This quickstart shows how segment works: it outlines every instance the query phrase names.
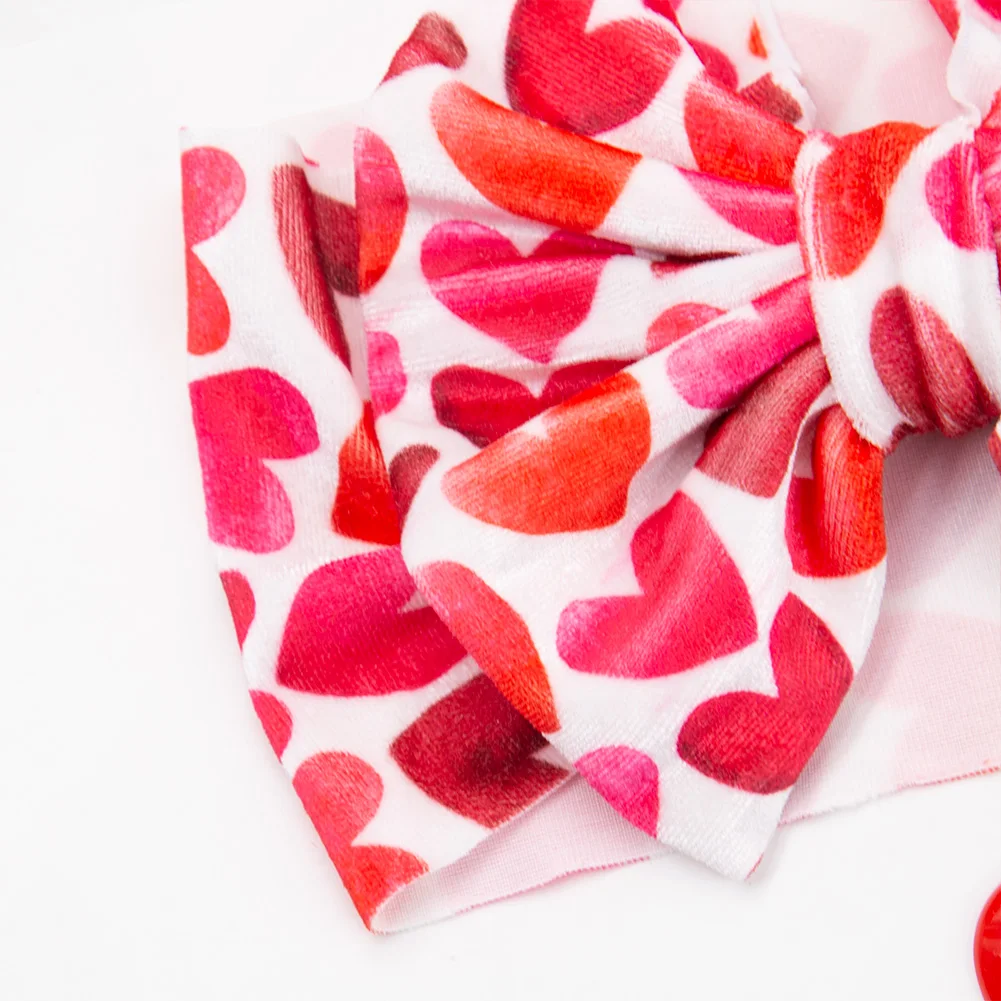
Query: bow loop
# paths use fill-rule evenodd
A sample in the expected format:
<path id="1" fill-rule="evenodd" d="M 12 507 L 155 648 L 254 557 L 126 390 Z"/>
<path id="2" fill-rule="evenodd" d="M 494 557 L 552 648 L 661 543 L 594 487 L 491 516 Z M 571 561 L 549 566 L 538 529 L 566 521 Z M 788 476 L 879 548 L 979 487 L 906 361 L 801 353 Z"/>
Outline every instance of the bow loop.
<path id="1" fill-rule="evenodd" d="M 801 149 L 795 174 L 800 234 L 816 321 L 838 398 L 858 431 L 877 446 L 888 449 L 905 433 L 938 430 L 950 436 L 963 434 L 997 418 L 1001 389 L 1001 298 L 994 230 L 998 224 L 988 199 L 981 149 L 996 155 L 993 130 L 978 129 L 963 117 L 933 130 L 909 123 L 890 122 L 838 139 L 819 133 L 811 134 Z M 997 164 L 989 164 L 993 200 Z"/>

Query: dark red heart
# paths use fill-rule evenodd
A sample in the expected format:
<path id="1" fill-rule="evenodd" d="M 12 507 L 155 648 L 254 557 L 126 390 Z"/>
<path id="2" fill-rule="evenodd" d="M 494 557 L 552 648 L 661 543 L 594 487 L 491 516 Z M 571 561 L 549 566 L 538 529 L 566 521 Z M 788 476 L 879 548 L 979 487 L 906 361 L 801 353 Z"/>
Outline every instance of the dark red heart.
<path id="1" fill-rule="evenodd" d="M 467 57 L 467 49 L 454 24 L 439 14 L 429 13 L 420 18 L 410 36 L 397 51 L 382 82 L 385 82 L 410 70 L 425 65 L 442 65 L 451 69 L 458 69 L 464 64 Z"/>

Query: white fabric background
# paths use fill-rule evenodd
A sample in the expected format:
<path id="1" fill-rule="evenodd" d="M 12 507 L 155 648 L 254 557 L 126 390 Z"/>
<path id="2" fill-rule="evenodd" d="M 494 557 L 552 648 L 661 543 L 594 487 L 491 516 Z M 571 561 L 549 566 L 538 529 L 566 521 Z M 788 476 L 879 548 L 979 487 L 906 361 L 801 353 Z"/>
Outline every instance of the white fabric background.
<path id="1" fill-rule="evenodd" d="M 32 4 L 0 0 L 0 341 L 0 516 L 0 651 L 4 699 L 0 734 L 0 998 L 46 998 L 561 998 L 976 999 L 970 942 L 977 912 L 1001 877 L 1001 775 L 902 794 L 867 807 L 785 828 L 750 884 L 735 885 L 679 857 L 583 877 L 422 930 L 381 941 L 364 931 L 251 711 L 225 603 L 205 538 L 200 487 L 185 390 L 183 267 L 176 132 L 178 124 L 253 123 L 366 96 L 428 0 L 207 0 L 199 3 L 44 0 Z M 922 0 L 783 0 L 775 6 L 807 73 L 837 78 L 848 59 L 858 65 L 839 115 L 865 114 L 850 104 L 880 68 L 913 57 L 904 32 L 911 18 L 928 16 Z M 837 52 L 842 35 L 817 63 L 796 47 L 795 21 L 820 5 L 860 24 L 868 14 L 868 48 Z M 926 112 L 936 97 L 922 91 L 924 64 L 901 70 L 900 101 Z M 944 32 L 925 58 L 945 60 Z"/>

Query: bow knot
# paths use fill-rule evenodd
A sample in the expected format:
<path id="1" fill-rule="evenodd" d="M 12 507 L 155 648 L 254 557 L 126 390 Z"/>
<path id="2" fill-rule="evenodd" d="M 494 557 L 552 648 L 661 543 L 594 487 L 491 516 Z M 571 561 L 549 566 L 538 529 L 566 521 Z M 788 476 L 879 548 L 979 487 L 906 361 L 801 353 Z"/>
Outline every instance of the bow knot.
<path id="1" fill-rule="evenodd" d="M 1001 218 L 991 208 L 998 203 L 998 131 L 959 119 L 933 130 L 909 123 L 890 122 L 838 139 L 814 132 L 803 143 L 795 173 L 800 233 L 816 321 L 838 398 L 857 430 L 873 443 L 887 449 L 903 434 L 936 429 L 952 437 L 997 419 L 1001 387 L 1001 299 L 994 232 Z M 993 157 L 984 171 L 984 151 Z"/>

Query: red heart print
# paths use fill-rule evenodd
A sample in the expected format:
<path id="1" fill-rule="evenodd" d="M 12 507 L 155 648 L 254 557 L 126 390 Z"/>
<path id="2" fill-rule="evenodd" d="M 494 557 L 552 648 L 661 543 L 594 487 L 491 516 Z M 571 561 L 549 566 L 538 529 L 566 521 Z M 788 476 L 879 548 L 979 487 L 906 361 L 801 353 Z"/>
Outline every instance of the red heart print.
<path id="1" fill-rule="evenodd" d="M 930 0 L 932 6 L 941 21 L 950 35 L 954 38 L 958 32 L 959 26 L 959 13 L 957 4 L 959 0 Z"/>
<path id="2" fill-rule="evenodd" d="M 411 607 L 416 587 L 405 567 L 398 546 L 362 554 L 321 566 L 306 577 L 294 599 L 286 623 L 278 657 L 277 679 L 284 687 L 325 695 L 352 696 L 378 695 L 421 688 L 445 673 L 466 653 L 430 607 Z"/>
<path id="3" fill-rule="evenodd" d="M 255 598 L 249 582 L 245 576 L 237 571 L 230 570 L 221 572 L 220 577 L 231 613 L 240 648 L 242 649 L 246 635 L 255 616 L 256 606 Z"/>
<path id="4" fill-rule="evenodd" d="M 853 575 L 878 565 L 885 558 L 886 546 L 882 499 L 883 453 L 857 433 L 839 405 L 824 410 L 818 419 L 813 446 L 813 478 L 793 476 L 787 501 L 785 534 L 787 546 L 795 573 L 811 577 L 835 577 Z"/>
<path id="5" fill-rule="evenodd" d="M 616 246 L 566 233 L 553 233 L 526 257 L 500 232 L 475 222 L 454 220 L 436 225 L 426 236 L 421 247 L 421 268 L 436 298 L 456 316 L 522 355 L 540 363 L 549 362 L 562 339 L 579 326 L 588 315 L 604 265 Z"/>
<path id="6" fill-rule="evenodd" d="M 505 54 L 505 80 L 509 101 L 515 110 L 573 133 L 588 135 L 608 131 L 640 115 L 662 87 L 681 52 L 680 42 L 660 25 L 636 18 L 610 22 L 588 31 L 586 26 L 595 0 L 518 0 L 512 13 Z"/>
<path id="7" fill-rule="evenodd" d="M 360 127 L 355 133 L 354 152 L 358 231 L 360 235 L 358 249 L 358 287 L 362 295 L 370 291 L 388 269 L 399 245 L 407 219 L 409 201 L 403 178 L 396 160 L 390 148 L 377 134 Z"/>
<path id="8" fill-rule="evenodd" d="M 346 537 L 388 546 L 398 545 L 400 538 L 399 520 L 391 491 L 389 478 L 382 453 L 377 441 L 371 403 L 366 403 L 360 420 L 340 449 L 338 461 L 339 471 L 338 486 L 331 518 L 334 531 Z"/>
<path id="9" fill-rule="evenodd" d="M 383 793 L 382 780 L 374 769 L 360 758 L 344 752 L 322 752 L 306 760 L 295 772 L 293 785 L 355 905 L 367 927 L 381 904 L 400 888 L 428 871 L 428 865 L 415 855 L 398 848 L 379 845 L 355 846 L 351 844 L 377 812 Z"/>
<path id="10" fill-rule="evenodd" d="M 424 565 L 415 572 L 418 587 L 452 632 L 509 702 L 537 729 L 545 733 L 556 732 L 560 727 L 547 674 L 525 623 L 515 610 L 472 571 L 458 563 L 444 561 Z"/>
<path id="11" fill-rule="evenodd" d="M 736 90 L 738 83 L 738 73 L 736 67 L 730 59 L 723 51 L 707 42 L 689 37 L 689 44 L 703 65 L 707 73 L 722 86 L 729 90 Z"/>
<path id="12" fill-rule="evenodd" d="M 291 737 L 292 729 L 292 716 L 287 706 L 280 700 L 269 693 L 259 690 L 251 690 L 250 695 L 254 709 L 276 756 L 281 759 Z"/>
<path id="13" fill-rule="evenodd" d="M 380 416 L 393 410 L 401 401 L 406 391 L 407 381 L 401 358 L 399 344 L 393 336 L 383 331 L 374 330 L 367 332 L 369 389 L 375 416 Z"/>
<path id="14" fill-rule="evenodd" d="M 820 270 L 820 277 L 849 275 L 858 269 L 875 243 L 882 229 L 886 203 L 893 185 L 914 149 L 931 130 L 911 123 L 886 122 L 869 129 L 843 137 L 817 169 L 811 208 L 814 231 L 813 240 Z"/>
<path id="15" fill-rule="evenodd" d="M 640 155 L 557 130 L 542 122 L 494 104 L 462 83 L 453 82 L 440 86 L 433 96 L 431 110 L 433 126 L 446 152 L 466 179 L 489 201 L 510 212 L 559 228 L 588 233 L 602 222 L 623 189 Z"/>
<path id="16" fill-rule="evenodd" d="M 652 11 L 668 19 L 680 30 L 680 26 L 677 19 L 676 11 L 681 5 L 682 0 L 643 0 L 643 6 Z"/>
<path id="17" fill-rule="evenodd" d="M 851 663 L 823 621 L 795 595 L 789 593 L 778 610 L 769 635 L 769 649 L 778 696 L 745 691 L 729 692 L 702 703 L 688 716 L 679 733 L 677 749 L 682 760 L 717 782 L 752 793 L 771 794 L 791 787 L 823 737 L 854 677 Z"/>
<path id="18" fill-rule="evenodd" d="M 227 342 L 230 329 L 230 313 L 224 296 L 218 285 L 192 248 L 215 234 L 230 220 L 242 203 L 245 193 L 245 177 L 237 161 L 228 153 L 212 147 L 199 147 L 185 151 L 181 157 L 183 206 L 188 300 L 188 351 L 199 356 L 217 350 Z"/>
<path id="19" fill-rule="evenodd" d="M 877 374 L 888 392 L 913 429 L 922 433 L 937 428 L 948 436 L 959 436 L 998 417 L 998 406 L 984 387 L 965 350 L 935 309 L 898 285 L 884 292 L 873 309 L 870 333 L 870 349 Z"/>
<path id="20" fill-rule="evenodd" d="M 787 189 L 791 186 L 793 169 L 804 135 L 787 123 L 766 113 L 750 102 L 721 86 L 706 73 L 690 84 L 684 102 L 684 123 L 690 146 L 700 171 L 738 181 Z"/>
<path id="21" fill-rule="evenodd" d="M 262 462 L 266 459 L 292 459 L 313 452 L 320 443 L 310 405 L 298 390 L 276 373 L 258 367 L 222 373 L 191 383 L 189 390 L 203 478 L 209 534 L 214 542 L 258 553 L 272 552 L 284 547 L 294 535 L 294 518 L 291 504 L 279 478 Z"/>
<path id="22" fill-rule="evenodd" d="M 684 302 L 673 305 L 660 314 L 651 325 L 647 333 L 646 348 L 649 354 L 666 347 L 707 323 L 723 314 L 724 310 L 710 305 L 696 302 Z"/>
<path id="23" fill-rule="evenodd" d="M 746 389 L 795 350 L 817 337 L 807 280 L 799 277 L 755 299 L 753 315 L 736 315 L 711 324 L 680 343 L 667 357 L 667 373 L 676 390 L 691 406 L 707 409 L 719 409 L 731 406 Z"/>
<path id="24" fill-rule="evenodd" d="M 768 52 L 763 39 L 760 27 L 756 19 L 752 23 L 748 40 L 748 49 L 751 54 L 763 59 L 768 59 Z"/>
<path id="25" fill-rule="evenodd" d="M 989 452 L 1000 473 L 1001 471 L 1001 423 L 995 429 L 994 433 L 990 437 L 988 441 L 988 446 Z"/>
<path id="26" fill-rule="evenodd" d="M 740 90 L 740 95 L 746 100 L 778 119 L 793 125 L 803 116 L 803 110 L 799 103 L 791 94 L 775 81 L 771 73 L 767 73 Z"/>
<path id="27" fill-rule="evenodd" d="M 950 152 L 936 161 L 926 174 L 925 191 L 927 204 L 946 237 L 959 248 L 970 250 L 994 250 L 991 216 L 985 198 L 984 184 L 977 147 L 971 141 L 955 145 Z"/>
<path id="28" fill-rule="evenodd" d="M 699 507 L 680 491 L 669 503 L 644 521 L 635 533 L 630 548 L 633 567 L 643 594 L 577 600 L 561 612 L 556 638 L 558 653 L 572 669 L 586 673 L 634 679 L 656 678 L 685 671 L 748 646 L 757 638 L 757 625 L 751 599 L 740 572 Z"/>
<path id="29" fill-rule="evenodd" d="M 549 377 L 540 396 L 536 397 L 523 383 L 485 370 L 467 366 L 453 366 L 438 372 L 432 379 L 431 393 L 437 420 L 444 426 L 457 431 L 478 447 L 483 447 L 522 425 L 533 417 L 613 375 L 631 362 L 625 360 L 603 359 L 557 369 Z"/>
<path id="30" fill-rule="evenodd" d="M 440 456 L 439 451 L 432 446 L 420 444 L 405 447 L 395 455 L 389 466 L 389 479 L 401 526 L 405 520 L 411 505 L 424 478 Z"/>
<path id="31" fill-rule="evenodd" d="M 830 380 L 821 346 L 816 342 L 800 349 L 754 387 L 736 409 L 729 413 L 711 435 L 696 466 L 706 475 L 757 496 L 772 497 L 777 493 L 787 473 L 803 422 L 811 405 Z"/>
<path id="32" fill-rule="evenodd" d="M 356 208 L 318 191 L 311 191 L 316 223 L 317 247 L 321 266 L 329 288 L 348 296 L 358 296 L 359 246 L 358 221 Z"/>
<path id="33" fill-rule="evenodd" d="M 995 19 L 1001 20 L 1001 0 L 976 0 L 981 9 Z"/>
<path id="34" fill-rule="evenodd" d="M 384 78 L 383 83 L 410 70 L 426 65 L 441 65 L 451 69 L 458 69 L 466 62 L 467 49 L 454 24 L 439 14 L 429 13 L 420 18 L 411 34 L 395 54 Z"/>
<path id="35" fill-rule="evenodd" d="M 624 744 L 599 748 L 584 755 L 575 762 L 575 768 L 619 813 L 641 830 L 655 838 L 660 809 L 659 782 L 659 769 L 650 757 Z"/>
<path id="36" fill-rule="evenodd" d="M 759 185 L 749 185 L 714 176 L 682 171 L 683 176 L 713 211 L 740 230 L 773 245 L 781 245 L 797 241 L 797 228 L 795 200 L 791 192 Z"/>
<path id="37" fill-rule="evenodd" d="M 495 828 L 511 819 L 569 776 L 566 770 L 533 757 L 547 742 L 509 705 L 487 677 L 480 674 L 433 705 L 391 743 L 390 754 L 407 776 L 432 799 L 488 828 Z"/>
<path id="38" fill-rule="evenodd" d="M 651 440 L 650 418 L 639 382 L 626 372 L 622 372 L 541 415 L 543 436 L 522 430 L 511 432 L 444 475 L 442 487 L 447 499 L 458 509 L 483 522 L 531 535 L 586 530 L 610 526 L 624 517 L 630 482 L 649 456 Z"/>
<path id="39" fill-rule="evenodd" d="M 302 168 L 288 163 L 275 168 L 272 177 L 272 201 L 278 238 L 289 274 L 304 310 L 323 340 L 346 366 L 350 367 L 349 355 L 342 324 L 322 267 L 323 259 L 314 197 Z"/>

